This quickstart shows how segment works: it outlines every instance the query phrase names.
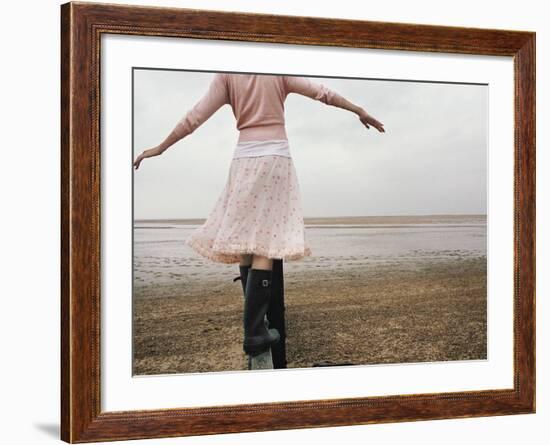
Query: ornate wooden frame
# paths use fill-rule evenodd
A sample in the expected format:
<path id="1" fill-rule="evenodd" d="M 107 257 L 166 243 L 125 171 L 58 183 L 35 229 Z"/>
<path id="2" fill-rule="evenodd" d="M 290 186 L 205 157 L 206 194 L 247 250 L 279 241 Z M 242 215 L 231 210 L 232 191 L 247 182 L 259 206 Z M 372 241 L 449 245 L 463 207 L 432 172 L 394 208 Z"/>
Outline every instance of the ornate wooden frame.
<path id="1" fill-rule="evenodd" d="M 61 314 L 61 439 L 70 442 L 84 442 L 345 425 L 418 420 L 531 413 L 535 413 L 535 34 L 530 32 L 418 25 L 319 18 L 71 2 L 61 6 Z M 102 412 L 100 408 L 100 170 L 99 116 L 100 112 L 100 38 L 103 33 L 280 43 L 513 56 L 515 76 L 514 345 L 514 389 L 290 402 L 210 407 L 117 412 Z"/>

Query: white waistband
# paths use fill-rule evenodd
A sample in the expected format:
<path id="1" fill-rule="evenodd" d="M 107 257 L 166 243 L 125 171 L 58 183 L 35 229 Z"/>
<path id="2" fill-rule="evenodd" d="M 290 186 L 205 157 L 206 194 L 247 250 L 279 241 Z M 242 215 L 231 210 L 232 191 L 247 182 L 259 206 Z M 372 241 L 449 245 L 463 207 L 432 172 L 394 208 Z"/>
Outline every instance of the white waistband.
<path id="1" fill-rule="evenodd" d="M 248 157 L 272 155 L 276 155 L 288 157 L 291 157 L 289 144 L 287 139 L 283 139 L 279 140 L 249 141 L 241 142 L 237 143 L 234 153 L 233 159 L 237 158 Z"/>

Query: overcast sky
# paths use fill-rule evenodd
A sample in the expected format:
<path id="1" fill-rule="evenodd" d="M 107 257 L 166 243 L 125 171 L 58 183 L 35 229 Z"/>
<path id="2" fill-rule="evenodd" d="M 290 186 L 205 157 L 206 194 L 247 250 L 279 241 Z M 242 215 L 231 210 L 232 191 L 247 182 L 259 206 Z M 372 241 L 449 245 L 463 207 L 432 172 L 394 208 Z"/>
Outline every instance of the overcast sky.
<path id="1" fill-rule="evenodd" d="M 365 129 L 354 114 L 296 94 L 289 95 L 285 104 L 286 127 L 301 192 L 305 217 L 322 216 L 439 214 L 486 214 L 487 86 L 355 79 L 312 78 L 313 81 L 324 84 L 365 109 L 385 124 L 386 134 Z M 238 133 L 230 106 L 225 105 L 191 135 L 172 146 L 161 156 L 145 160 L 134 175 L 134 215 L 136 219 L 177 218 L 205 218 L 225 185 Z M 214 74 L 180 71 L 134 70 L 134 157 L 142 151 L 158 144 L 168 135 L 175 125 L 206 91 Z"/>

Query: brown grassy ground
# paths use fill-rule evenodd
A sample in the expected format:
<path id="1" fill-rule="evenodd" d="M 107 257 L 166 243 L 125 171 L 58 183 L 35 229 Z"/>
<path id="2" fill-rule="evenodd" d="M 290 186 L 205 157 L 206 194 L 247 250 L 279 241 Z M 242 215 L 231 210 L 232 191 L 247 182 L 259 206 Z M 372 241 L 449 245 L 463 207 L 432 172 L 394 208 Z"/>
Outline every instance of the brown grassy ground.
<path id="1" fill-rule="evenodd" d="M 285 290 L 287 325 L 287 351 L 289 367 L 310 367 L 320 362 L 364 364 L 486 359 L 486 258 L 458 259 L 406 264 L 381 265 L 358 269 L 351 268 L 319 270 L 299 274 L 285 273 Z M 246 360 L 241 348 L 242 334 L 242 298 L 240 282 L 209 283 L 207 287 L 199 281 L 175 284 L 141 285 L 134 290 L 134 374 L 142 375 L 235 370 L 246 370 Z"/>

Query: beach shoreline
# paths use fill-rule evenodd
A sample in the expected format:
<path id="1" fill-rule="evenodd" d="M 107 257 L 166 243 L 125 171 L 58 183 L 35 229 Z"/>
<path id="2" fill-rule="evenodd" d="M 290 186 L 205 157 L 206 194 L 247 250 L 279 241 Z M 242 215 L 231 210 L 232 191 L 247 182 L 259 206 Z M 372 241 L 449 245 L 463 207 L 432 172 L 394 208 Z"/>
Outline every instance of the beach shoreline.
<path id="1" fill-rule="evenodd" d="M 285 294 L 287 329 L 287 355 L 289 368 L 306 368 L 322 364 L 370 364 L 431 362 L 455 360 L 483 360 L 487 358 L 487 290 L 486 275 L 487 261 L 484 255 L 441 257 L 420 257 L 360 265 L 326 266 L 304 269 L 285 263 Z M 242 351 L 242 310 L 243 298 L 240 283 L 227 279 L 204 280 L 198 278 L 160 283 L 134 283 L 133 331 L 134 349 L 133 375 L 234 371 L 246 370 L 246 357 Z"/>
<path id="2" fill-rule="evenodd" d="M 360 216 L 347 216 L 325 217 L 314 216 L 304 217 L 304 225 L 311 225 L 351 224 L 361 224 L 365 225 L 374 224 L 439 224 L 470 222 L 477 222 L 485 225 L 487 220 L 487 215 L 483 214 L 427 214 L 425 215 L 382 215 Z M 205 222 L 205 218 L 161 218 L 159 219 L 137 219 L 133 222 L 137 225 L 144 224 L 168 224 L 199 225 Z"/>

